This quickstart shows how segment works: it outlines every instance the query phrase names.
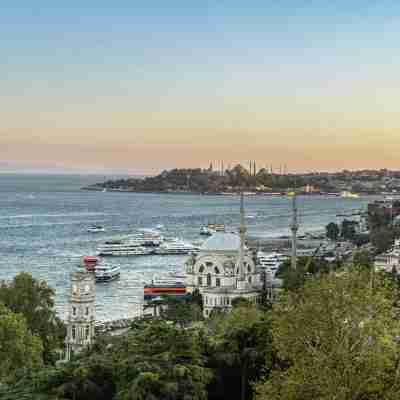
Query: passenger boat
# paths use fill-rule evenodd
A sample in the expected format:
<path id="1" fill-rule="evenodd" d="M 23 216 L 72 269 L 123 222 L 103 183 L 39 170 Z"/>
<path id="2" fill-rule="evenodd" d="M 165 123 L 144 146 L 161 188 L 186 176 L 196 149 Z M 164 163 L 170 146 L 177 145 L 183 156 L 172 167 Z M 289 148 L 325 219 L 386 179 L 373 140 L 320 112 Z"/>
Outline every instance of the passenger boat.
<path id="1" fill-rule="evenodd" d="M 120 276 L 120 267 L 116 266 L 112 266 L 105 264 L 101 265 L 97 265 L 95 271 L 95 278 L 96 282 L 107 282 L 112 281 L 119 278 Z"/>
<path id="2" fill-rule="evenodd" d="M 341 196 L 342 198 L 357 199 L 360 197 L 358 194 L 347 191 L 343 191 L 341 194 Z"/>
<path id="3" fill-rule="evenodd" d="M 94 272 L 97 264 L 99 263 L 99 258 L 95 256 L 83 256 L 81 260 L 81 265 L 86 268 L 87 271 L 90 272 Z"/>
<path id="4" fill-rule="evenodd" d="M 274 278 L 279 268 L 284 262 L 288 260 L 288 256 L 277 252 L 267 253 L 260 251 L 257 254 L 257 259 L 259 267 L 267 272 L 269 272 L 272 276 Z"/>
<path id="5" fill-rule="evenodd" d="M 183 282 L 177 281 L 172 280 L 174 279 L 164 279 L 160 280 L 154 280 L 149 284 L 144 285 L 144 299 L 147 300 L 157 297 L 165 295 L 172 296 L 181 296 L 186 295 L 186 286 Z"/>
<path id="6" fill-rule="evenodd" d="M 103 256 L 140 256 L 153 254 L 154 252 L 153 248 L 143 247 L 142 242 L 134 241 L 121 242 L 119 243 L 106 243 L 98 247 L 98 255 Z"/>
<path id="7" fill-rule="evenodd" d="M 89 227 L 88 227 L 87 231 L 90 233 L 96 233 L 105 232 L 105 228 L 102 226 L 98 225 L 94 225 Z"/>
<path id="8" fill-rule="evenodd" d="M 206 226 L 204 226 L 200 228 L 200 235 L 210 236 L 217 232 L 225 232 L 225 225 L 223 224 L 209 224 Z"/>
<path id="9" fill-rule="evenodd" d="M 193 244 L 179 240 L 174 240 L 169 242 L 165 242 L 155 249 L 155 254 L 162 255 L 185 255 L 190 254 L 199 249 L 193 245 Z"/>

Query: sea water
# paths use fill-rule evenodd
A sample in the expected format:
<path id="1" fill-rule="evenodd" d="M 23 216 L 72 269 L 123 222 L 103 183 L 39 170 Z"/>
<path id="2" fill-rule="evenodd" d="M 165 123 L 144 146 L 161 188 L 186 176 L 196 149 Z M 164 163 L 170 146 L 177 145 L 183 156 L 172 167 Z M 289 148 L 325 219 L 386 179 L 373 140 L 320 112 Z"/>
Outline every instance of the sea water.
<path id="1" fill-rule="evenodd" d="M 199 235 L 200 227 L 209 223 L 224 223 L 230 230 L 236 230 L 239 223 L 239 196 L 206 196 L 187 194 L 154 194 L 83 191 L 79 188 L 104 180 L 100 176 L 8 174 L 0 174 L 0 279 L 10 280 L 20 271 L 28 271 L 36 278 L 46 280 L 56 292 L 56 308 L 62 318 L 69 288 L 69 275 L 84 255 L 94 255 L 98 245 L 108 239 L 117 238 L 133 233 L 139 228 L 154 228 L 160 224 L 164 226 L 162 232 L 164 236 L 181 238 L 193 241 L 201 239 Z M 121 276 L 119 280 L 108 283 L 98 284 L 96 288 L 96 310 L 99 321 L 126 317 L 132 314 L 134 305 L 141 301 L 143 294 L 143 285 L 155 276 L 159 277 L 174 272 L 182 274 L 186 256 L 138 256 L 106 259 L 111 263 L 121 265 Z M 291 199 L 284 197 L 248 196 L 245 200 L 249 236 L 265 238 L 289 234 Z M 365 208 L 370 198 L 348 199 L 308 196 L 298 198 L 301 232 L 321 229 L 328 223 L 336 220 L 336 215 L 351 210 Z M 107 232 L 94 234 L 86 232 L 89 225 L 103 225 Z"/>

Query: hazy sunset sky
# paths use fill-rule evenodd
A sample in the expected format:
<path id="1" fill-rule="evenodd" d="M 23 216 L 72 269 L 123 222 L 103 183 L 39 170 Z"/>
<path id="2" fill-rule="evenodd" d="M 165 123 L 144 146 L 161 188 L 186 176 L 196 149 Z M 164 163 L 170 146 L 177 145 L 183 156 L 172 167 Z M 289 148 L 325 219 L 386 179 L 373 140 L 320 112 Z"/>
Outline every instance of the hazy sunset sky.
<path id="1" fill-rule="evenodd" d="M 400 168 L 400 1 L 294 1 L 235 1 L 199 1 L 71 0 L 62 2 L 46 0 L 1 0 L 0 12 L 0 170 L 23 169 L 98 171 L 156 172 L 164 168 L 206 166 L 212 161 L 224 160 L 225 165 L 255 159 L 259 166 L 287 164 L 291 171 L 332 170 L 346 168 Z"/>

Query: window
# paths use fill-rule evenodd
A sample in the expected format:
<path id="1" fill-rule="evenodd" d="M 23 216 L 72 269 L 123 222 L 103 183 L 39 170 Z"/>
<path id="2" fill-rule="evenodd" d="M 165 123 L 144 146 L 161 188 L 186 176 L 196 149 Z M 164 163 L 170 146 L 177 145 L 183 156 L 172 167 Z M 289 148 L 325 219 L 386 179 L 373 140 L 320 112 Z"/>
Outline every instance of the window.
<path id="1" fill-rule="evenodd" d="M 204 268 L 205 268 L 203 264 L 199 267 L 199 273 L 203 273 L 204 272 Z"/>
<path id="2" fill-rule="evenodd" d="M 201 286 L 203 285 L 203 282 L 202 277 L 198 277 L 198 285 Z"/>
<path id="3" fill-rule="evenodd" d="M 216 278 L 216 286 L 219 287 L 220 287 L 221 284 L 220 279 L 221 278 Z"/>
<path id="4" fill-rule="evenodd" d="M 76 314 L 76 307 L 73 307 L 72 310 L 73 316 L 77 315 Z"/>
<path id="5" fill-rule="evenodd" d="M 251 283 L 252 281 L 251 276 L 248 277 L 248 282 Z"/>
<path id="6" fill-rule="evenodd" d="M 206 266 L 208 267 L 212 267 L 213 265 L 213 263 L 211 262 L 206 262 Z"/>
<path id="7" fill-rule="evenodd" d="M 89 339 L 90 332 L 90 328 L 89 325 L 86 325 L 85 330 L 85 338 L 86 340 Z"/>
<path id="8" fill-rule="evenodd" d="M 206 295 L 205 300 L 205 304 L 208 305 L 208 298 Z"/>
<path id="9" fill-rule="evenodd" d="M 230 298 L 227 298 L 227 303 L 229 306 L 230 302 Z"/>
<path id="10" fill-rule="evenodd" d="M 86 307 L 85 314 L 86 315 L 88 316 L 89 314 L 89 309 L 90 308 Z"/>
<path id="11" fill-rule="evenodd" d="M 207 286 L 211 286 L 212 282 L 211 278 L 211 274 L 207 274 Z"/>
<path id="12" fill-rule="evenodd" d="M 76 328 L 74 324 L 72 327 L 72 339 L 75 339 L 76 337 Z"/>
<path id="13" fill-rule="evenodd" d="M 220 272 L 217 266 L 216 268 L 215 266 L 214 270 L 216 274 L 219 274 Z"/>
<path id="14" fill-rule="evenodd" d="M 247 267 L 248 272 L 251 273 L 251 267 L 249 264 Z"/>

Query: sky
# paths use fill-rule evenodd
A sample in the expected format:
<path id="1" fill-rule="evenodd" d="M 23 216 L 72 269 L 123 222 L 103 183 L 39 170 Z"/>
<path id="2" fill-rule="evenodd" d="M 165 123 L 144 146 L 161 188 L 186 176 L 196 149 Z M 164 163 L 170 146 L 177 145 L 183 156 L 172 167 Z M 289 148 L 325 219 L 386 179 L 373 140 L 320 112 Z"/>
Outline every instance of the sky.
<path id="1" fill-rule="evenodd" d="M 227 1 L 149 0 L 71 0 L 64 2 L 45 0 L 1 0 L 0 20 L 0 172 L 13 170 L 52 171 L 77 171 L 99 173 L 153 173 L 175 167 L 204 167 L 222 160 L 228 165 L 255 159 L 258 166 L 278 166 L 286 164 L 289 171 L 333 170 L 367 168 L 399 169 L 400 139 L 400 2 L 396 1 L 231 0 Z"/>

